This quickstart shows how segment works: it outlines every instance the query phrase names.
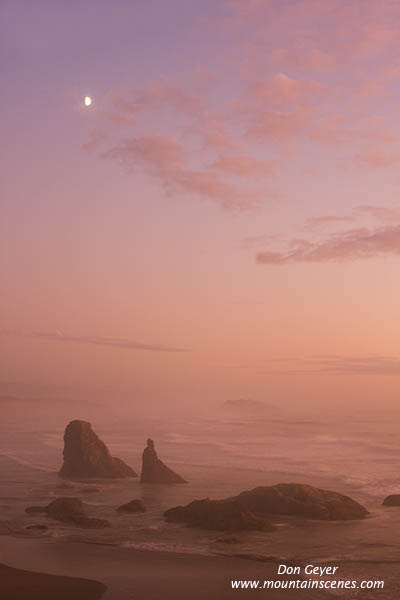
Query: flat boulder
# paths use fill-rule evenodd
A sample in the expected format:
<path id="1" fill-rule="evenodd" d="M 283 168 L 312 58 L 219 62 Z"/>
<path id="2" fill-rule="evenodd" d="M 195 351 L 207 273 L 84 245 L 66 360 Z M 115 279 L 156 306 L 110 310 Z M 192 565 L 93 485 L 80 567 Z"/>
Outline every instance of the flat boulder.
<path id="1" fill-rule="evenodd" d="M 400 507 L 400 494 L 394 494 L 388 496 L 384 499 L 383 504 L 384 506 L 395 507 Z"/>
<path id="2" fill-rule="evenodd" d="M 193 501 L 186 506 L 180 506 L 169 509 L 163 514 L 167 522 L 173 522 L 184 523 L 190 526 L 209 530 L 236 531 L 244 530 L 269 531 L 273 529 L 271 523 L 265 519 L 257 516 L 245 509 L 235 500 L 216 500 L 205 499 Z"/>
<path id="3" fill-rule="evenodd" d="M 47 509 L 47 507 L 39 506 L 30 506 L 26 508 L 25 511 L 28 514 L 37 514 L 46 513 Z"/>
<path id="4" fill-rule="evenodd" d="M 66 428 L 64 436 L 64 449 L 63 453 L 64 461 L 61 469 L 59 473 L 60 477 L 68 479 L 107 478 L 117 478 L 136 477 L 137 475 L 133 469 L 120 459 L 112 456 L 107 447 L 99 438 L 93 430 L 89 422 L 79 420 L 75 420 L 70 422 Z"/>
<path id="5" fill-rule="evenodd" d="M 140 481 L 143 483 L 179 483 L 177 484 L 187 483 L 183 478 L 168 467 L 159 459 L 155 449 L 153 440 L 149 439 L 147 441 L 147 447 L 144 449 L 142 457 L 142 471 Z"/>
<path id="6" fill-rule="evenodd" d="M 346 520 L 361 519 L 370 514 L 364 507 L 349 497 L 333 491 L 326 490 L 303 484 L 291 483 L 284 483 L 273 486 L 259 487 L 252 490 L 243 492 L 234 498 L 243 508 L 260 515 L 282 515 L 321 520 Z"/>
<path id="7" fill-rule="evenodd" d="M 107 527 L 111 524 L 107 520 L 88 517 L 84 505 L 79 498 L 67 497 L 62 497 L 54 500 L 45 507 L 28 507 L 25 512 L 32 514 L 39 513 L 44 513 L 49 517 L 62 522 L 76 525 L 82 528 L 97 529 Z"/>
<path id="8" fill-rule="evenodd" d="M 243 492 L 237 496 L 222 500 L 196 500 L 185 506 L 178 506 L 165 511 L 164 518 L 169 522 L 180 522 L 206 529 L 217 529 L 230 531 L 247 530 L 271 530 L 273 526 L 269 520 L 275 516 L 283 516 L 323 520 L 349 520 L 365 518 L 369 513 L 364 507 L 349 497 L 332 491 L 325 490 L 302 484 L 279 484 L 274 486 L 258 487 L 252 490 Z"/>
<path id="9" fill-rule="evenodd" d="M 146 511 L 146 508 L 142 500 L 138 499 L 134 499 L 134 500 L 122 505 L 116 509 L 119 512 L 135 513 L 142 512 L 142 513 Z"/>

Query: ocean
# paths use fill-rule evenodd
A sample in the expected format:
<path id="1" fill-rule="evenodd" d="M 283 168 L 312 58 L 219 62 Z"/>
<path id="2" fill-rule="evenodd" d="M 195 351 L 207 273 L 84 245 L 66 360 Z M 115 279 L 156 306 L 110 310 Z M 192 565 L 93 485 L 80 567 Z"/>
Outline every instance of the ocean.
<path id="1" fill-rule="evenodd" d="M 45 538 L 50 544 L 52 540 L 76 541 L 129 548 L 208 555 L 239 555 L 255 560 L 339 565 L 340 579 L 385 579 L 385 588 L 379 592 L 352 590 L 336 592 L 349 598 L 394 600 L 400 597 L 400 508 L 382 507 L 384 496 L 400 492 L 400 444 L 397 419 L 386 417 L 351 416 L 307 418 L 282 416 L 276 414 L 246 415 L 219 414 L 209 418 L 171 419 L 118 418 L 91 420 L 94 430 L 107 445 L 113 455 L 120 457 L 140 473 L 141 453 L 148 437 L 154 438 L 160 458 L 190 482 L 185 485 L 143 485 L 136 479 L 76 482 L 63 481 L 56 475 L 62 463 L 63 431 L 66 423 L 60 419 L 48 426 L 45 419 L 21 418 L 0 424 L 0 533 L 21 538 Z M 260 485 L 268 485 L 282 482 L 307 483 L 346 494 L 364 505 L 371 513 L 366 520 L 347 522 L 327 522 L 281 519 L 274 532 L 242 532 L 227 535 L 166 523 L 162 513 L 168 508 L 202 498 L 223 498 Z M 25 507 L 32 505 L 44 505 L 59 496 L 78 496 L 86 503 L 90 515 L 111 521 L 110 529 L 86 530 L 25 513 Z M 137 514 L 116 513 L 117 506 L 136 498 L 142 499 L 148 512 Z M 27 530 L 29 525 L 44 523 L 50 527 L 47 531 Z M 235 544 L 220 540 L 227 537 L 236 537 Z"/>

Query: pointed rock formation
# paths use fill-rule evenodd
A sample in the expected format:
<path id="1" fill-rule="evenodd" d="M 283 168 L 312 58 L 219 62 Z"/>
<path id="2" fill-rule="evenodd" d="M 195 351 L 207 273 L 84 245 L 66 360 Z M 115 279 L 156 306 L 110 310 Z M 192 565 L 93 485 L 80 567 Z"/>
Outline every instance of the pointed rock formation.
<path id="1" fill-rule="evenodd" d="M 115 478 L 136 477 L 137 475 L 128 465 L 118 458 L 112 457 L 107 447 L 99 438 L 93 430 L 89 422 L 79 420 L 75 420 L 70 422 L 66 428 L 64 436 L 64 462 L 59 474 L 63 478 L 75 479 L 98 478 Z"/>
<path id="2" fill-rule="evenodd" d="M 155 450 L 153 440 L 149 439 L 147 441 L 147 446 L 143 451 L 141 481 L 143 483 L 187 483 L 183 478 L 168 467 L 159 459 Z"/>

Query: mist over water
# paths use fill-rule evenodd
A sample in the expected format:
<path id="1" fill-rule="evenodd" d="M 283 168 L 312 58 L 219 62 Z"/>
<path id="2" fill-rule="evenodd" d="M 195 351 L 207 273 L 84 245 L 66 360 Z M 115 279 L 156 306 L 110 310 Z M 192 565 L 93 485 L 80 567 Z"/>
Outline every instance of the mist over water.
<path id="1" fill-rule="evenodd" d="M 340 576 L 359 576 L 373 564 L 400 562 L 400 551 L 397 532 L 400 526 L 400 512 L 380 506 L 386 494 L 400 493 L 398 470 L 400 454 L 396 424 L 394 418 L 359 416 L 345 419 L 336 417 L 291 416 L 271 410 L 263 415 L 236 414 L 217 409 L 214 415 L 186 418 L 122 417 L 95 406 L 82 407 L 78 415 L 74 406 L 62 411 L 38 409 L 37 414 L 32 413 L 17 407 L 17 415 L 9 411 L 0 427 L 0 467 L 2 478 L 0 502 L 2 509 L 1 532 L 23 537 L 40 537 L 117 545 L 123 547 L 203 554 L 235 554 L 303 560 L 344 562 Z M 209 532 L 165 523 L 161 515 L 168 508 L 202 498 L 223 498 L 257 486 L 282 482 L 308 483 L 349 495 L 367 507 L 372 515 L 364 521 L 346 522 L 284 521 L 274 533 L 240 532 L 237 544 L 229 545 L 218 542 L 218 532 Z M 94 429 L 113 454 L 123 459 L 140 474 L 141 456 L 147 437 L 153 437 L 160 457 L 190 482 L 186 485 L 143 485 L 136 479 L 108 481 L 66 482 L 56 476 L 62 462 L 63 434 L 66 423 L 76 416 L 90 419 Z M 87 532 L 62 523 L 48 522 L 49 530 L 42 534 L 25 528 L 30 524 L 43 523 L 43 517 L 24 514 L 28 505 L 44 505 L 59 496 L 78 496 L 87 504 L 90 515 L 110 520 L 111 528 Z M 114 509 L 133 498 L 142 498 L 148 511 L 139 515 L 120 515 Z M 394 577 L 393 570 L 387 576 Z"/>

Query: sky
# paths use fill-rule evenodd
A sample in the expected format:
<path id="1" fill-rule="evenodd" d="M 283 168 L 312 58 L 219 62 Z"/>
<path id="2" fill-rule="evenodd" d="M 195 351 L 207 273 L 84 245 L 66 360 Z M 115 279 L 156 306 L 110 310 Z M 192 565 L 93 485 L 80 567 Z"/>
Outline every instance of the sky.
<path id="1" fill-rule="evenodd" d="M 400 4 L 395 0 L 203 0 L 113 0 L 2 0 L 0 22 L 3 124 L 0 241 L 1 294 L 0 299 L 0 384 L 61 388 L 102 395 L 110 403 L 196 410 L 243 397 L 287 407 L 395 406 L 398 398 L 400 375 L 399 269 L 400 265 L 400 128 L 398 114 L 400 83 Z M 92 97 L 92 105 L 85 107 L 84 96 Z"/>

